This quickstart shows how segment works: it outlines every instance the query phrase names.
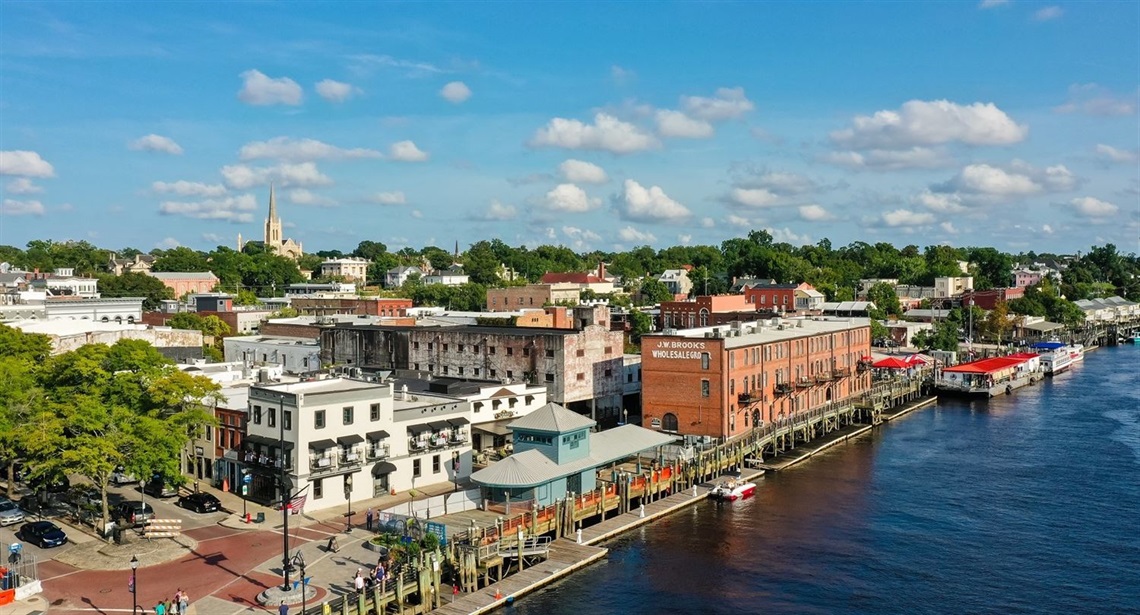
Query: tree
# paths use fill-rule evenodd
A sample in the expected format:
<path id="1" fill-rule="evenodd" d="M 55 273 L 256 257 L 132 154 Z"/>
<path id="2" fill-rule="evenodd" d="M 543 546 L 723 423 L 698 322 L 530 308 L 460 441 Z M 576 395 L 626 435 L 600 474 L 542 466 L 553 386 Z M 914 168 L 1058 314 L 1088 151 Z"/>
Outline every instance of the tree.
<path id="1" fill-rule="evenodd" d="M 884 314 L 899 317 L 902 313 L 901 304 L 897 294 L 893 285 L 885 282 L 881 282 L 872 286 L 868 291 L 867 295 L 868 301 L 872 302 L 880 312 Z"/>
<path id="2" fill-rule="evenodd" d="M 168 250 L 155 260 L 152 270 L 159 272 L 202 272 L 210 270 L 210 266 L 204 254 L 186 247 L 180 246 Z"/>
<path id="3" fill-rule="evenodd" d="M 641 282 L 639 293 L 642 304 L 646 304 L 650 305 L 673 300 L 674 298 L 673 294 L 665 284 L 651 277 L 646 277 Z"/>
<path id="4" fill-rule="evenodd" d="M 873 342 L 888 339 L 890 336 L 889 330 L 876 318 L 872 318 L 870 321 L 870 331 Z"/>
<path id="5" fill-rule="evenodd" d="M 933 329 L 918 331 L 912 338 L 912 344 L 919 348 L 926 350 L 958 351 L 958 333 L 957 326 L 953 321 L 945 320 L 938 322 Z"/>
<path id="6" fill-rule="evenodd" d="M 463 266 L 465 271 L 473 282 L 489 286 L 499 286 L 502 282 L 499 276 L 499 269 L 501 264 L 489 242 L 481 241 L 472 245 L 463 257 Z"/>
<path id="7" fill-rule="evenodd" d="M 375 262 L 387 254 L 387 246 L 380 242 L 366 240 L 360 242 L 357 247 L 352 253 L 353 256 Z"/>
<path id="8" fill-rule="evenodd" d="M 236 294 L 233 301 L 235 305 L 242 306 L 251 306 L 258 305 L 260 302 L 258 296 L 253 291 L 245 289 L 240 289 Z"/>
<path id="9" fill-rule="evenodd" d="M 632 309 L 629 311 L 630 331 L 630 337 L 632 342 L 639 345 L 642 336 L 651 331 L 653 322 L 652 317 L 639 310 Z"/>
<path id="10" fill-rule="evenodd" d="M 115 298 L 120 297 L 143 297 L 143 309 L 148 311 L 157 309 L 160 305 L 162 300 L 175 299 L 173 290 L 164 285 L 163 282 L 152 276 L 140 273 L 125 273 L 119 276 L 109 275 L 98 275 L 99 289 L 103 297 Z"/>
<path id="11" fill-rule="evenodd" d="M 1013 328 L 1014 322 L 1010 317 L 1009 305 L 1004 301 L 998 301 L 985 317 L 984 326 L 986 333 L 996 339 L 996 343 L 1000 345 L 1005 334 Z"/>

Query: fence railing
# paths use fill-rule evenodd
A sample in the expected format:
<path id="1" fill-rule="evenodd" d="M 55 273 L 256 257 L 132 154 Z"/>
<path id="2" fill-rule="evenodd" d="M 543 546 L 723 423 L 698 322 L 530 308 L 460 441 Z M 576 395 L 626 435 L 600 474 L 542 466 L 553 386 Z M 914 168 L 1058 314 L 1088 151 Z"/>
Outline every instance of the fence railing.
<path id="1" fill-rule="evenodd" d="M 3 564 L 0 564 L 0 587 L 5 590 L 23 586 L 38 579 L 38 570 L 36 554 L 30 551 L 21 543 L 14 543 L 0 542 L 0 547 L 3 553 Z"/>

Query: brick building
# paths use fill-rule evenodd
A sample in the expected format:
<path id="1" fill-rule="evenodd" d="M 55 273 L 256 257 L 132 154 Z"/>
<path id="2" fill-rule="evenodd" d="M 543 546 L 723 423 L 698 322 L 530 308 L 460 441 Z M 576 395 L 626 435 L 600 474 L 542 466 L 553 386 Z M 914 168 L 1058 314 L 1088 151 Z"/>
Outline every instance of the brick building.
<path id="1" fill-rule="evenodd" d="M 383 298 L 377 297 L 363 298 L 317 297 L 296 297 L 291 300 L 291 306 L 303 315 L 319 315 L 342 314 L 397 317 L 406 315 L 406 310 L 414 306 L 411 299 L 399 298 Z"/>
<path id="2" fill-rule="evenodd" d="M 549 283 L 501 288 L 488 288 L 487 293 L 487 311 L 496 312 L 532 308 L 538 308 L 558 303 L 566 303 L 579 304 L 581 291 L 577 283 Z"/>
<path id="3" fill-rule="evenodd" d="M 220 280 L 211 272 L 147 272 L 147 274 L 160 280 L 164 285 L 173 290 L 175 297 L 180 298 L 188 294 L 210 293 L 217 285 Z"/>
<path id="4" fill-rule="evenodd" d="M 961 304 L 964 306 L 969 305 L 972 300 L 973 304 L 986 310 L 993 310 L 998 302 L 1008 302 L 1018 298 L 1024 297 L 1026 287 L 1014 287 L 1012 288 L 1000 288 L 981 291 L 972 290 L 965 293 L 961 296 Z"/>
<path id="5" fill-rule="evenodd" d="M 804 299 L 809 296 L 808 290 L 818 294 L 810 284 L 800 283 L 782 284 L 770 281 L 761 281 L 745 287 L 744 294 L 746 302 L 753 305 L 756 310 L 771 310 L 779 312 L 797 312 L 797 297 Z M 812 309 L 812 307 L 801 302 L 803 309 Z M 822 303 L 822 295 L 819 295 L 819 303 Z"/>
<path id="6" fill-rule="evenodd" d="M 663 302 L 659 305 L 660 313 L 658 325 L 659 329 L 682 328 L 690 328 L 715 325 L 734 320 L 741 320 L 740 313 L 747 314 L 752 321 L 757 318 L 756 314 L 757 306 L 748 302 L 745 295 L 717 295 L 713 296 L 703 295 L 690 300 Z"/>
<path id="7" fill-rule="evenodd" d="M 642 368 L 643 426 L 683 434 L 723 438 L 740 434 L 755 426 L 860 394 L 870 387 L 870 375 L 857 369 L 861 358 L 870 354 L 870 322 L 865 319 L 779 319 L 686 330 L 671 335 L 653 334 L 642 337 Z"/>

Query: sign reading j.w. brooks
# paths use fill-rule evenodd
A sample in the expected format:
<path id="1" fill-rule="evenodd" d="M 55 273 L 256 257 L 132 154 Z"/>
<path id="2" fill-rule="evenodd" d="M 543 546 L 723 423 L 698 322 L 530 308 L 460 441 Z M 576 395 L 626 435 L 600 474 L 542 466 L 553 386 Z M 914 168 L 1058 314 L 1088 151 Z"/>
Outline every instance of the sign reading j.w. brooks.
<path id="1" fill-rule="evenodd" d="M 651 357 L 661 359 L 700 359 L 702 354 L 706 347 L 706 343 L 702 341 L 677 341 L 664 341 L 659 343 L 656 349 L 651 351 Z"/>

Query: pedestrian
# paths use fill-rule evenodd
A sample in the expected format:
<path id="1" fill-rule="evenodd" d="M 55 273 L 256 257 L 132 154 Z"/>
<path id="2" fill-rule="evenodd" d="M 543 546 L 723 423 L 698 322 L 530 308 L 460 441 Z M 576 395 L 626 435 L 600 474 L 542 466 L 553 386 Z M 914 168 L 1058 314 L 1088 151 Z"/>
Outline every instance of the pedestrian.
<path id="1" fill-rule="evenodd" d="M 188 595 L 186 592 L 180 590 L 181 596 L 179 602 L 179 615 L 188 615 L 189 600 Z"/>
<path id="2" fill-rule="evenodd" d="M 355 590 L 359 594 L 363 593 L 365 582 L 364 578 L 362 574 L 362 569 L 358 567 L 356 575 L 353 581 Z"/>
<path id="3" fill-rule="evenodd" d="M 326 548 L 326 552 L 331 552 L 335 553 L 339 551 L 339 545 L 336 535 L 330 537 L 327 543 Z"/>
<path id="4" fill-rule="evenodd" d="M 181 588 L 178 588 L 173 598 L 172 603 L 172 613 L 175 615 L 181 615 L 182 611 L 181 607 L 182 593 Z"/>
<path id="5" fill-rule="evenodd" d="M 373 531 L 373 525 L 374 515 L 373 511 L 371 507 L 369 507 L 366 512 L 366 526 L 368 531 Z"/>
<path id="6" fill-rule="evenodd" d="M 154 609 L 155 615 L 168 615 L 167 612 L 166 607 L 164 603 L 160 601 L 155 605 Z"/>
<path id="7" fill-rule="evenodd" d="M 278 610 L 279 615 L 289 615 L 289 608 L 285 601 L 281 601 Z"/>

